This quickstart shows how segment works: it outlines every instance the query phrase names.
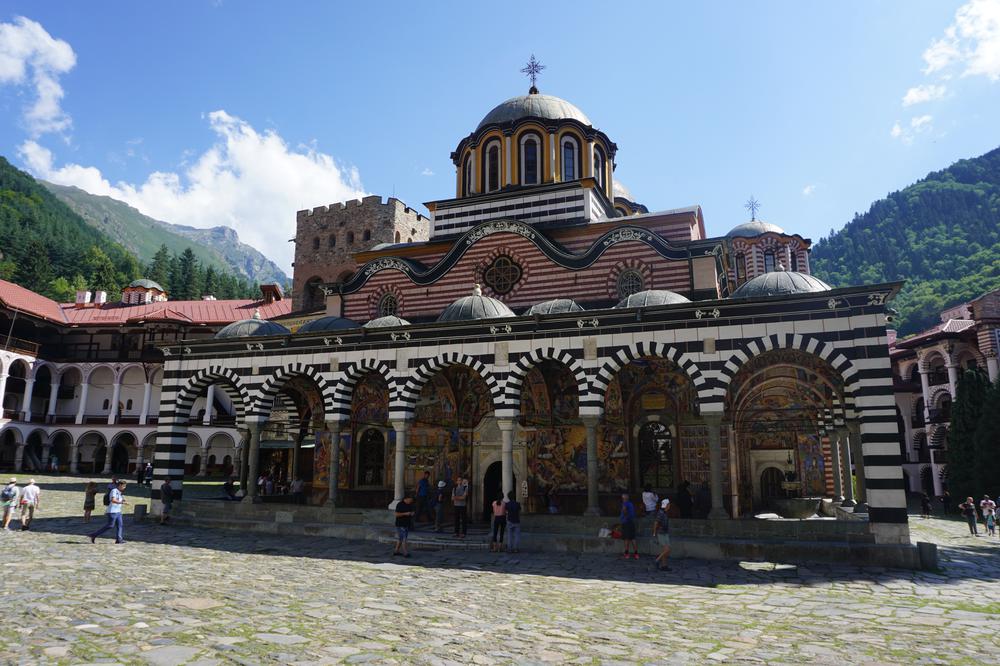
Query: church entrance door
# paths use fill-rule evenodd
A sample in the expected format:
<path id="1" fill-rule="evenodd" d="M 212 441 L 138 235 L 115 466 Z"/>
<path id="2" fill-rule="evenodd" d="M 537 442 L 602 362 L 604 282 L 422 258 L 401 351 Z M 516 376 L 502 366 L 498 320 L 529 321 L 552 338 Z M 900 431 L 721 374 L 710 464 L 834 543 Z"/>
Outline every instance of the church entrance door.
<path id="1" fill-rule="evenodd" d="M 760 493 L 763 506 L 769 506 L 773 499 L 782 497 L 782 490 L 783 474 L 777 467 L 766 467 L 761 474 Z"/>
<path id="2" fill-rule="evenodd" d="M 498 461 L 488 466 L 483 478 L 483 507 L 482 514 L 484 522 L 488 524 L 492 524 L 492 502 L 498 498 L 502 491 L 502 463 Z M 514 488 L 517 488 L 517 482 L 515 477 L 514 482 Z"/>

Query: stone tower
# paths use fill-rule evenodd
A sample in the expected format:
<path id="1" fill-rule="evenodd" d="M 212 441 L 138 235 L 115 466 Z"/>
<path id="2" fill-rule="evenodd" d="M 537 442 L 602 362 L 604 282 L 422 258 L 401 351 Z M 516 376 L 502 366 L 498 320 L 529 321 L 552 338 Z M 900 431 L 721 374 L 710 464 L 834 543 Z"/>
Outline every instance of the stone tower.
<path id="1" fill-rule="evenodd" d="M 343 282 L 350 278 L 358 268 L 354 255 L 380 244 L 388 244 L 426 241 L 429 236 L 429 220 L 393 197 L 383 203 L 381 196 L 373 195 L 362 199 L 299 211 L 297 216 L 293 278 L 293 309 L 303 311 L 313 310 L 324 306 L 325 298 L 319 287 L 324 283 Z"/>

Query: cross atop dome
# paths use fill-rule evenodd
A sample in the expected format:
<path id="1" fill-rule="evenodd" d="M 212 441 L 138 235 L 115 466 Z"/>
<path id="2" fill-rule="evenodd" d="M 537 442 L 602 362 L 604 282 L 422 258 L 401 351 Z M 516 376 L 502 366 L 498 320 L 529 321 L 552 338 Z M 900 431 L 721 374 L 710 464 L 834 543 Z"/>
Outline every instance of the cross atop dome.
<path id="1" fill-rule="evenodd" d="M 760 202 L 751 195 L 750 199 L 746 203 L 743 207 L 751 213 L 751 221 L 756 221 L 756 214 L 760 207 Z"/>
<path id="2" fill-rule="evenodd" d="M 537 78 L 541 71 L 547 67 L 536 60 L 534 54 L 531 54 L 530 58 L 526 66 L 519 71 L 527 76 L 528 76 L 531 82 L 531 87 L 529 90 L 529 94 L 538 94 L 538 90 L 536 86 Z"/>

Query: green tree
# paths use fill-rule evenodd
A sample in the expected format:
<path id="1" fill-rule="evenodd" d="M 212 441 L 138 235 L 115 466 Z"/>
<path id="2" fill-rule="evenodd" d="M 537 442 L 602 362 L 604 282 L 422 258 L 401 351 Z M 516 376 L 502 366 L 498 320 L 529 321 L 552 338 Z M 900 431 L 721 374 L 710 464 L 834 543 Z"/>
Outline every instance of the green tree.
<path id="1" fill-rule="evenodd" d="M 14 261 L 7 259 L 3 259 L 0 263 L 0 279 L 7 280 L 9 281 L 14 279 L 17 272 L 17 267 Z"/>
<path id="2" fill-rule="evenodd" d="M 171 256 L 169 250 L 164 243 L 153 257 L 146 271 L 148 278 L 158 283 L 165 288 L 168 288 L 170 281 L 170 264 Z"/>
<path id="3" fill-rule="evenodd" d="M 213 267 L 210 266 L 206 268 L 204 275 L 204 280 L 203 295 L 212 295 L 217 298 L 221 298 L 220 293 L 220 283 L 218 274 Z"/>
<path id="4" fill-rule="evenodd" d="M 191 248 L 186 248 L 181 254 L 178 259 L 178 270 L 177 279 L 178 283 L 174 296 L 175 300 L 194 300 L 200 298 L 200 291 L 201 285 L 198 284 L 198 261 Z"/>
<path id="5" fill-rule="evenodd" d="M 47 291 L 50 297 L 60 303 L 69 303 L 74 301 L 76 291 L 70 281 L 61 276 L 50 281 Z"/>
<path id="6" fill-rule="evenodd" d="M 966 370 L 959 378 L 956 394 L 951 413 L 951 423 L 948 433 L 948 464 L 947 469 L 948 487 L 954 497 L 975 496 L 981 489 L 981 481 L 974 438 L 983 412 L 984 403 L 990 387 L 988 379 L 980 370 Z"/>
<path id="7" fill-rule="evenodd" d="M 89 282 L 92 289 L 96 291 L 104 291 L 111 295 L 119 293 L 121 289 L 118 271 L 109 256 L 100 247 L 92 246 L 87 255 L 87 264 L 89 271 Z"/>
<path id="8" fill-rule="evenodd" d="M 33 238 L 26 242 L 21 262 L 19 264 L 15 279 L 18 284 L 38 293 L 50 295 L 49 290 L 50 284 L 54 277 L 46 246 L 39 238 Z"/>
<path id="9" fill-rule="evenodd" d="M 981 489 L 995 488 L 1000 481 L 1000 380 L 990 386 L 984 400 L 981 416 L 973 438 L 976 464 Z"/>

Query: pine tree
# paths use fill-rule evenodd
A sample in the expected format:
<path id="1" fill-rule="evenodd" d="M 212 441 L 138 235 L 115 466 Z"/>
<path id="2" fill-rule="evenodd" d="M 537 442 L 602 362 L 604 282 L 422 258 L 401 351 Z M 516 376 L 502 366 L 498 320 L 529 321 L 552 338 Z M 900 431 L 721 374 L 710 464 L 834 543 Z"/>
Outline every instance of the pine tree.
<path id="1" fill-rule="evenodd" d="M 91 288 L 96 291 L 104 291 L 111 295 L 118 294 L 121 290 L 119 280 L 120 276 L 109 256 L 100 247 L 94 246 L 87 252 L 87 263 L 89 271 L 89 280 Z"/>
<path id="2" fill-rule="evenodd" d="M 46 247 L 42 241 L 36 238 L 25 243 L 22 259 L 17 272 L 15 280 L 18 284 L 38 293 L 49 294 L 49 288 L 54 275 Z"/>
<path id="3" fill-rule="evenodd" d="M 993 493 L 1000 482 L 1000 380 L 989 387 L 984 400 L 981 417 L 973 439 L 977 473 L 979 478 L 980 488 Z"/>
<path id="4" fill-rule="evenodd" d="M 169 250 L 164 243 L 159 249 L 153 257 L 147 268 L 146 274 L 148 278 L 158 283 L 165 288 L 170 284 L 170 264 L 171 256 Z"/>
<path id="5" fill-rule="evenodd" d="M 220 298 L 220 284 L 218 275 L 213 267 L 209 266 L 205 271 L 204 278 L 203 295 L 211 295 Z"/>
<path id="6" fill-rule="evenodd" d="M 989 385 L 987 377 L 980 370 L 967 370 L 959 378 L 951 415 L 951 423 L 948 433 L 948 464 L 947 469 L 948 489 L 954 497 L 976 496 L 981 489 L 974 438 L 982 413 Z"/>
<path id="7" fill-rule="evenodd" d="M 198 283 L 198 261 L 191 248 L 186 248 L 181 254 L 178 259 L 178 283 L 174 296 L 175 300 L 194 300 L 200 298 L 200 286 Z"/>
<path id="8" fill-rule="evenodd" d="M 54 300 L 61 303 L 69 303 L 74 301 L 76 291 L 70 281 L 65 278 L 60 276 L 50 281 L 47 291 L 48 295 Z"/>

